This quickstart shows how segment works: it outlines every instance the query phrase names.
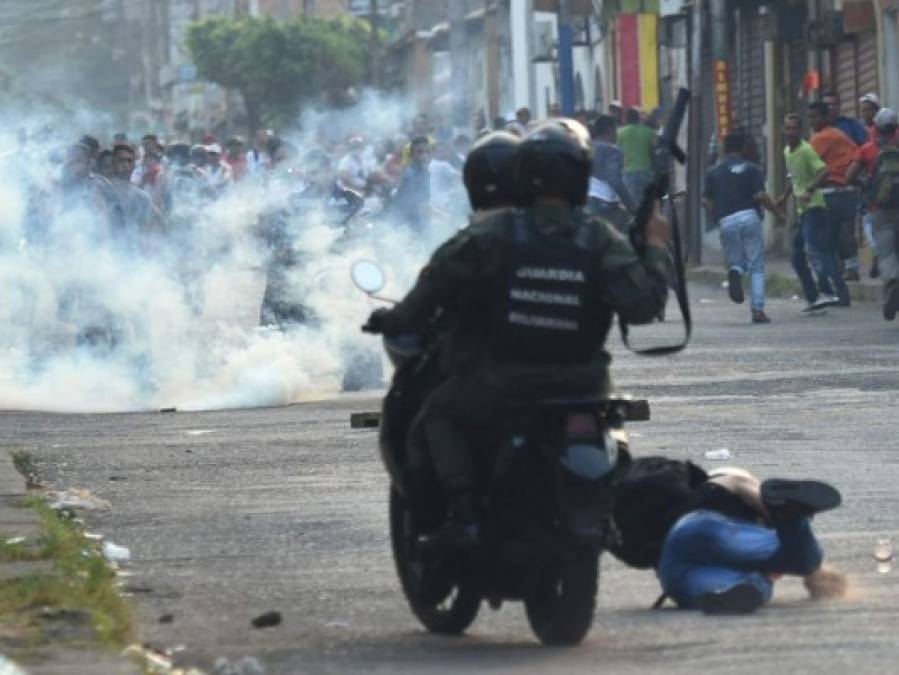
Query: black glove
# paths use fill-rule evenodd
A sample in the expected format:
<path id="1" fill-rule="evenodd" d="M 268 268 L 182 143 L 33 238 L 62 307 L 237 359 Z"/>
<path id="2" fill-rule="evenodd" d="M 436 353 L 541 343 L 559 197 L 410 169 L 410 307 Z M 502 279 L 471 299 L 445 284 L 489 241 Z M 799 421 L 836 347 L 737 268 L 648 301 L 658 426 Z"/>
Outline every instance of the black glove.
<path id="1" fill-rule="evenodd" d="M 402 331 L 399 318 L 392 310 L 385 308 L 380 308 L 373 311 L 370 315 L 367 321 L 362 327 L 363 332 L 374 334 L 381 334 L 389 336 L 397 334 Z"/>

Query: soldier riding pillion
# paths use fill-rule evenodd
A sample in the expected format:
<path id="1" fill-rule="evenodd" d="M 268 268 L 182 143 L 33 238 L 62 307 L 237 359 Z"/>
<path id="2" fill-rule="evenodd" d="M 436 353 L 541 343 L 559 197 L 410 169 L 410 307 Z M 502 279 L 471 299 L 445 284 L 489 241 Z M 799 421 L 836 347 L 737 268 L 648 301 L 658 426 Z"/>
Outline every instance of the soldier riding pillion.
<path id="1" fill-rule="evenodd" d="M 518 144 L 495 139 L 491 151 L 474 149 L 464 170 L 475 214 L 470 225 L 440 247 L 423 269 L 414 288 L 393 308 L 373 311 L 364 330 L 387 335 L 417 332 L 441 314 L 443 380 L 427 397 L 409 435 L 408 477 L 413 484 L 425 465 L 433 468 L 449 507 L 445 525 L 420 543 L 426 546 L 468 549 L 477 545 L 480 537 L 476 494 L 478 453 L 497 426 L 508 403 L 550 397 L 606 397 L 612 392 L 608 370 L 611 358 L 604 346 L 615 315 L 628 324 L 649 323 L 659 316 L 667 302 L 670 273 L 669 225 L 656 204 L 644 227 L 644 245 L 637 249 L 610 224 L 585 213 L 593 150 L 587 130 L 574 120 L 560 119 L 542 124 Z M 504 185 L 515 185 L 515 208 L 502 202 Z M 486 191 L 471 178 L 493 180 L 494 191 Z"/>

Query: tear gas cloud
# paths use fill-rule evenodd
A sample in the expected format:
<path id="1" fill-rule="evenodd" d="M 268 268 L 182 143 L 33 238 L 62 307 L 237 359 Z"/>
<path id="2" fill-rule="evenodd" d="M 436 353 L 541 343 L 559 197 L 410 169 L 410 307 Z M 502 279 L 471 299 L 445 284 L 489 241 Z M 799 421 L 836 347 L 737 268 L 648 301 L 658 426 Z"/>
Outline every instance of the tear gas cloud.
<path id="1" fill-rule="evenodd" d="M 155 232 L 112 237 L 108 220 L 87 202 L 60 197 L 60 155 L 84 133 L 114 129 L 110 121 L 83 111 L 64 119 L 48 114 L 11 115 L 0 129 L 0 408 L 81 412 L 142 410 L 173 406 L 196 410 L 280 405 L 335 394 L 345 387 L 381 386 L 381 344 L 358 330 L 374 303 L 351 284 L 351 263 L 366 257 L 384 266 L 390 284 L 383 293 L 400 298 L 433 248 L 464 223 L 467 206 L 460 186 L 453 196 L 454 213 L 442 217 L 426 236 L 414 234 L 369 204 L 345 226 L 321 203 L 316 206 L 292 199 L 301 187 L 305 155 L 325 142 L 340 143 L 350 132 L 361 132 L 367 139 L 398 138 L 412 108 L 407 102 L 365 93 L 352 109 L 307 111 L 293 132 L 283 134 L 298 150 L 295 166 L 274 173 L 266 183 L 242 181 L 216 201 L 200 199 L 179 205 L 178 214 Z M 302 307 L 305 320 L 276 327 L 259 325 L 260 310 L 272 261 L 286 254 L 290 261 L 277 273 L 282 299 Z M 274 218 L 280 225 L 278 245 L 260 234 Z M 18 147 L 17 131 L 24 126 L 30 132 L 27 148 Z"/>

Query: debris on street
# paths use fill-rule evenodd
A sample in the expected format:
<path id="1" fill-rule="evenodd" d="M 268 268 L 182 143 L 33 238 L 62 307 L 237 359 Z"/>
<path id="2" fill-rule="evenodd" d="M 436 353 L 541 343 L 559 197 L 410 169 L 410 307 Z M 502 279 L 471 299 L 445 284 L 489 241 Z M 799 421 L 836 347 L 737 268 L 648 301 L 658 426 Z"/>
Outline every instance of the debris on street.
<path id="1" fill-rule="evenodd" d="M 131 558 L 131 551 L 126 547 L 118 545 L 110 541 L 105 541 L 102 548 L 104 557 L 110 562 L 120 563 L 129 561 Z"/>
<path id="2" fill-rule="evenodd" d="M 282 616 L 280 612 L 276 611 L 270 611 L 256 617 L 251 620 L 251 624 L 256 628 L 260 629 L 264 628 L 273 627 L 281 624 L 282 620 Z"/>
<path id="3" fill-rule="evenodd" d="M 704 455 L 706 459 L 711 460 L 721 461 L 726 460 L 731 458 L 732 454 L 728 448 L 721 448 L 719 449 L 706 451 Z"/>
<path id="4" fill-rule="evenodd" d="M 247 656 L 232 664 L 227 658 L 221 657 L 215 661 L 213 675 L 265 675 L 266 671 L 264 667 L 260 661 L 254 657 Z"/>
<path id="5" fill-rule="evenodd" d="M 51 493 L 51 501 L 49 505 L 53 510 L 68 509 L 80 509 L 88 511 L 103 510 L 107 510 L 111 508 L 111 504 L 106 500 L 95 496 L 89 490 L 83 489 L 71 489 L 64 491 Z"/>

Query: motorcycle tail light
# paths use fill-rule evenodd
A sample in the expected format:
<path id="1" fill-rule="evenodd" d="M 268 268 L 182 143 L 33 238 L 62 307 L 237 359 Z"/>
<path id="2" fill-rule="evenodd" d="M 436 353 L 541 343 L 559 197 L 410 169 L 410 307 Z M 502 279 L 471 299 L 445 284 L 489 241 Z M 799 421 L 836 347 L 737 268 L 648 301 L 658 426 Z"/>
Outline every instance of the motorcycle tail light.
<path id="1" fill-rule="evenodd" d="M 589 413 L 582 413 L 569 413 L 566 422 L 566 434 L 570 437 L 588 437 L 597 435 L 600 430 L 596 420 L 595 416 Z"/>

